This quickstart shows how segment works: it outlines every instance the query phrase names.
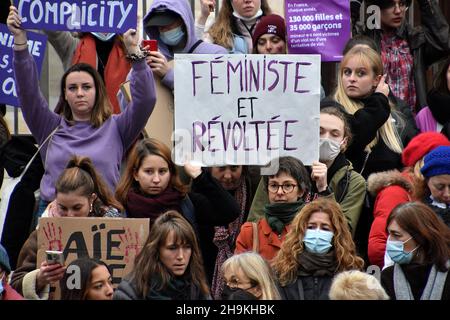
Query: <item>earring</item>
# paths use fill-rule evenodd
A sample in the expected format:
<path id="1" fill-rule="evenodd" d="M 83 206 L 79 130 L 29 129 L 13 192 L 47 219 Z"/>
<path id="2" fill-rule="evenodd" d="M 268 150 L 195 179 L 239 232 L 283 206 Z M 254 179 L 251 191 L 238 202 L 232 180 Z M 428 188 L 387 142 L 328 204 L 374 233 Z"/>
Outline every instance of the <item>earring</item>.
<path id="1" fill-rule="evenodd" d="M 90 209 L 89 213 L 92 213 L 93 211 L 93 201 L 90 205 Z"/>

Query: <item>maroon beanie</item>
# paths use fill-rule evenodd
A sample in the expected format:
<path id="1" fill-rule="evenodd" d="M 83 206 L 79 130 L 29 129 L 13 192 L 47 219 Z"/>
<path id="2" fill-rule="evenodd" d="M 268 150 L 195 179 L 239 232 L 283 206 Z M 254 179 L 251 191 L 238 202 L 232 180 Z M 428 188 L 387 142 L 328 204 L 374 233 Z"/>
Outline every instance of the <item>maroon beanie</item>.
<path id="1" fill-rule="evenodd" d="M 285 20 L 281 16 L 274 14 L 270 14 L 272 15 L 263 16 L 257 24 L 254 31 L 252 38 L 253 42 L 253 46 L 256 47 L 257 42 L 260 37 L 265 34 L 273 34 L 278 36 L 286 42 L 286 33 Z"/>
<path id="2" fill-rule="evenodd" d="M 431 151 L 440 146 L 450 146 L 450 142 L 445 135 L 435 132 L 424 132 L 416 136 L 408 143 L 407 147 L 403 150 L 402 155 L 402 161 L 404 165 L 408 167 L 413 165 Z"/>

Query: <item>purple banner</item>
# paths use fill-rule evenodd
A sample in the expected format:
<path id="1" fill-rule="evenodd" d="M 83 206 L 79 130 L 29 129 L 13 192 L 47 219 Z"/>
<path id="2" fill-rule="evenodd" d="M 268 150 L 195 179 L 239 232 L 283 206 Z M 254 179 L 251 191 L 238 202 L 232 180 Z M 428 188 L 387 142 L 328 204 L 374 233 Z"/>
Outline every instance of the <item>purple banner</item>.
<path id="1" fill-rule="evenodd" d="M 285 12 L 288 40 L 288 52 L 296 54 L 321 54 L 323 61 L 340 61 L 342 57 L 342 51 L 346 43 L 350 37 L 350 1 L 346 0 L 285 0 Z"/>
<path id="2" fill-rule="evenodd" d="M 22 18 L 22 26 L 27 29 L 63 30 L 70 31 L 95 32 L 123 33 L 131 28 L 135 29 L 137 25 L 137 0 L 124 0 L 116 1 L 92 0 L 15 0 L 19 13 Z"/>
<path id="3" fill-rule="evenodd" d="M 19 102 L 17 98 L 13 67 L 13 45 L 14 39 L 9 30 L 5 24 L 0 24 L 0 103 L 3 103 L 14 106 L 19 106 Z M 45 53 L 47 40 L 46 36 L 32 32 L 27 32 L 28 40 L 28 49 L 33 56 L 37 64 L 39 74 L 40 74 Z"/>

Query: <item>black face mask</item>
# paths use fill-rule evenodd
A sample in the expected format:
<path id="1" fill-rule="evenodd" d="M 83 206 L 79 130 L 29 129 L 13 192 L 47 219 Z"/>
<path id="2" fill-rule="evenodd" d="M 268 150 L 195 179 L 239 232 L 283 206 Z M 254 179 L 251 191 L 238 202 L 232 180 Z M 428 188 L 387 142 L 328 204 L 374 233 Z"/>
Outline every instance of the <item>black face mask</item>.
<path id="1" fill-rule="evenodd" d="M 232 288 L 227 285 L 226 284 L 222 293 L 222 300 L 258 300 L 257 297 L 245 290 L 240 288 Z"/>

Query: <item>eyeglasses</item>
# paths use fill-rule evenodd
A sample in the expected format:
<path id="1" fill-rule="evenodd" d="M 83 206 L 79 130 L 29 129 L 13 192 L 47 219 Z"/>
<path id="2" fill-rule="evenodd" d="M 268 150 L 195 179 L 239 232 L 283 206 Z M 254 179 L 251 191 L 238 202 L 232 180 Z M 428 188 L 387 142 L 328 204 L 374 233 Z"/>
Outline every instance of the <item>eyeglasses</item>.
<path id="1" fill-rule="evenodd" d="M 268 185 L 268 188 L 269 192 L 274 193 L 278 193 L 279 188 L 281 187 L 283 192 L 286 193 L 291 193 L 297 185 L 293 184 L 285 184 L 281 185 L 273 183 L 272 183 Z"/>
<path id="2" fill-rule="evenodd" d="M 397 7 L 401 10 L 408 10 L 409 6 L 408 5 L 408 1 L 403 1 L 405 0 L 397 2 L 392 1 L 388 3 L 384 6 L 384 9 L 393 9 Z"/>
<path id="3" fill-rule="evenodd" d="M 248 290 L 251 289 L 257 285 L 252 282 L 254 281 L 250 281 L 245 283 L 240 282 L 238 278 L 233 278 L 228 281 L 226 281 L 226 285 L 230 287 L 231 288 L 240 288 L 244 290 Z M 247 284 L 251 286 L 245 289 L 239 286 L 243 286 L 247 285 Z"/>

